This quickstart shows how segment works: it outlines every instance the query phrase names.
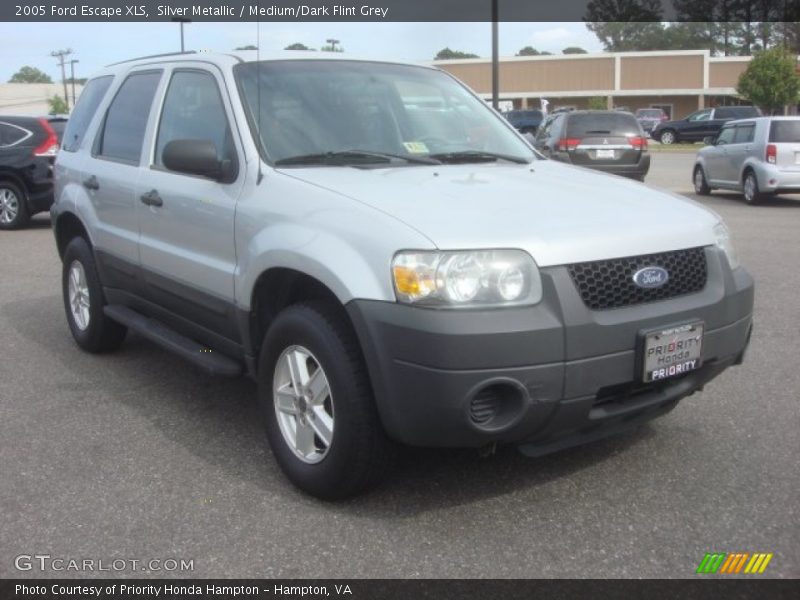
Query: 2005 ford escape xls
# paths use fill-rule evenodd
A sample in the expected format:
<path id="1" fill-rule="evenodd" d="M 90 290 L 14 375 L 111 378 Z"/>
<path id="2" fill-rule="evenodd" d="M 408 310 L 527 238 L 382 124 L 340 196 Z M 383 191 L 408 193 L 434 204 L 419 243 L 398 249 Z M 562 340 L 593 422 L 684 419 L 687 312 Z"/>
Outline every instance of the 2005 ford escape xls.
<path id="1" fill-rule="evenodd" d="M 90 79 L 70 119 L 56 165 L 55 235 L 63 264 L 63 294 L 68 324 L 79 346 L 92 353 L 117 349 L 129 328 L 213 372 L 231 377 L 245 372 L 256 379 L 271 449 L 283 470 L 298 487 L 319 497 L 338 498 L 362 491 L 380 471 L 390 440 L 417 446 L 481 447 L 497 443 L 517 444 L 525 454 L 535 455 L 592 440 L 660 416 L 742 358 L 750 337 L 754 282 L 738 263 L 727 229 L 718 216 L 693 202 L 626 180 L 542 159 L 502 118 L 449 74 L 428 67 L 292 53 L 258 61 L 254 52 L 234 55 L 188 54 L 149 57 L 112 66 Z"/>

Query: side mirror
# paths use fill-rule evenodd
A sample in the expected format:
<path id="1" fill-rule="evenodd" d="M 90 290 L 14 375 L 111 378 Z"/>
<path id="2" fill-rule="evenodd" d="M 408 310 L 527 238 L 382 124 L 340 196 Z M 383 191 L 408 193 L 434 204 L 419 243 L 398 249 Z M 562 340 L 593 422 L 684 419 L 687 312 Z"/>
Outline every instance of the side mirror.
<path id="1" fill-rule="evenodd" d="M 167 143 L 163 150 L 162 157 L 164 166 L 170 170 L 182 173 L 203 176 L 218 181 L 228 180 L 231 174 L 231 161 L 219 161 L 215 145 L 211 140 L 189 139 L 177 139 Z"/>

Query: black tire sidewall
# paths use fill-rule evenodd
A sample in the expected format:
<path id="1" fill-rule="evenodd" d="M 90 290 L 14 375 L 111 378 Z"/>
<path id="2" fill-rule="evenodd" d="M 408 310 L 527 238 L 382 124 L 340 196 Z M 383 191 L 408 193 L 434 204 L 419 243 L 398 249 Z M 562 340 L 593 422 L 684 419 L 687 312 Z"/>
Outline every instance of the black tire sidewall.
<path id="1" fill-rule="evenodd" d="M 30 219 L 28 208 L 27 196 L 24 190 L 12 181 L 4 180 L 0 182 L 0 189 L 6 188 L 12 191 L 18 199 L 18 212 L 16 217 L 10 224 L 4 224 L 0 223 L 0 229 L 7 230 L 19 229 L 27 225 Z"/>
<path id="2" fill-rule="evenodd" d="M 342 332 L 331 326 L 330 321 L 313 307 L 301 304 L 287 308 L 278 316 L 266 334 L 259 362 L 258 395 L 265 422 L 267 436 L 274 455 L 285 474 L 298 487 L 320 498 L 329 499 L 343 498 L 360 491 L 364 483 L 360 467 L 365 461 L 364 452 L 370 452 L 376 417 L 372 398 L 359 365 L 353 363 L 352 352 L 348 352 L 348 341 L 342 339 Z M 293 345 L 303 346 L 313 354 L 323 369 L 328 380 L 333 401 L 334 421 L 334 432 L 331 445 L 326 456 L 319 463 L 309 464 L 299 459 L 283 438 L 275 413 L 273 395 L 273 378 L 277 361 L 284 350 Z"/>
<path id="3" fill-rule="evenodd" d="M 94 353 L 102 349 L 104 333 L 103 328 L 108 325 L 108 321 L 104 314 L 103 309 L 105 302 L 101 284 L 96 269 L 94 257 L 90 247 L 84 238 L 78 236 L 68 244 L 64 253 L 62 272 L 62 292 L 67 321 L 70 329 L 75 340 L 81 348 Z M 69 303 L 68 283 L 71 266 L 76 260 L 82 264 L 86 279 L 89 292 L 89 326 L 82 331 L 75 323 Z"/>

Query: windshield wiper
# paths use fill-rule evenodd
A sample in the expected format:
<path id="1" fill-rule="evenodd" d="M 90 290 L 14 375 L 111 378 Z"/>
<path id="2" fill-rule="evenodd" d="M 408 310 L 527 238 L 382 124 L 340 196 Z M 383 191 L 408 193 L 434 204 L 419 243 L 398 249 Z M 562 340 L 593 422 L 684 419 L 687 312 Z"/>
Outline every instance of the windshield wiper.
<path id="1" fill-rule="evenodd" d="M 474 150 L 467 150 L 463 151 L 430 154 L 430 158 L 436 159 L 444 163 L 471 162 L 493 162 L 499 160 L 503 160 L 519 164 L 526 164 L 530 163 L 525 158 L 498 153 Z"/>
<path id="2" fill-rule="evenodd" d="M 327 165 L 346 165 L 354 162 L 366 164 L 383 163 L 389 163 L 393 159 L 399 159 L 414 164 L 437 165 L 442 163 L 438 160 L 430 158 L 418 157 L 374 151 L 358 150 L 345 150 L 340 151 L 300 155 L 289 157 L 275 161 L 275 166 L 306 165 L 322 164 Z"/>

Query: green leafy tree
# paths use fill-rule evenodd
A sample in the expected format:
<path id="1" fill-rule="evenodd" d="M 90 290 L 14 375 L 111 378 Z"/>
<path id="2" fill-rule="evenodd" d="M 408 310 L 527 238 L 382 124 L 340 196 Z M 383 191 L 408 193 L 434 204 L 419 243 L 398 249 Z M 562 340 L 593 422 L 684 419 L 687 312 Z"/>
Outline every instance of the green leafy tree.
<path id="1" fill-rule="evenodd" d="M 448 47 L 445 47 L 436 54 L 433 60 L 469 59 L 467 58 L 478 58 L 478 55 L 461 51 L 452 50 Z"/>
<path id="2" fill-rule="evenodd" d="M 756 54 L 745 71 L 741 75 L 738 81 L 737 90 L 738 94 L 771 114 L 777 112 L 782 112 L 784 106 L 797 103 L 800 99 L 800 78 L 796 71 L 796 57 L 789 53 L 784 48 L 774 48 Z"/>
<path id="3" fill-rule="evenodd" d="M 340 53 L 345 51 L 344 46 L 329 44 L 321 46 L 320 50 L 324 52 L 333 52 Z"/>
<path id="4" fill-rule="evenodd" d="M 68 112 L 68 108 L 64 98 L 56 95 L 48 98 L 49 112 L 50 115 L 66 114 Z"/>
<path id="5" fill-rule="evenodd" d="M 662 13 L 661 0 L 591 0 L 588 4 L 584 20 L 588 29 L 594 33 L 607 51 L 650 50 L 661 49 L 665 43 L 663 26 L 660 21 Z"/>
<path id="6" fill-rule="evenodd" d="M 9 81 L 11 83 L 52 83 L 52 79 L 45 73 L 35 67 L 27 66 L 23 66 L 13 75 Z"/>
<path id="7" fill-rule="evenodd" d="M 587 108 L 591 110 L 607 110 L 607 102 L 606 98 L 597 96 L 599 97 L 590 97 L 587 102 Z"/>
<path id="8" fill-rule="evenodd" d="M 233 50 L 237 51 L 256 50 L 258 50 L 257 46 L 253 45 L 246 45 L 244 46 L 237 47 Z"/>
<path id="9" fill-rule="evenodd" d="M 519 50 L 516 54 L 516 56 L 537 56 L 542 54 L 541 52 L 531 46 L 525 46 Z"/>
<path id="10" fill-rule="evenodd" d="M 571 46 L 563 49 L 561 53 L 566 55 L 573 54 L 587 54 L 588 52 L 584 49 L 580 47 L 575 46 Z"/>
<path id="11" fill-rule="evenodd" d="M 288 50 L 292 50 L 305 51 L 312 50 L 312 49 L 301 43 L 294 43 L 283 49 Z"/>

